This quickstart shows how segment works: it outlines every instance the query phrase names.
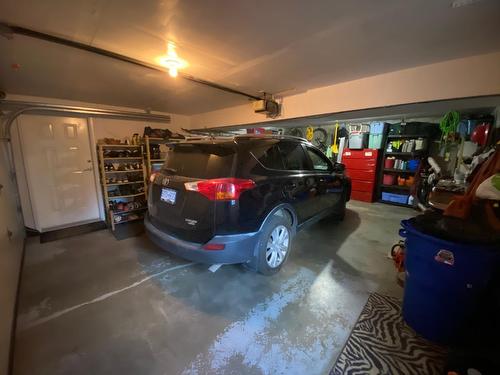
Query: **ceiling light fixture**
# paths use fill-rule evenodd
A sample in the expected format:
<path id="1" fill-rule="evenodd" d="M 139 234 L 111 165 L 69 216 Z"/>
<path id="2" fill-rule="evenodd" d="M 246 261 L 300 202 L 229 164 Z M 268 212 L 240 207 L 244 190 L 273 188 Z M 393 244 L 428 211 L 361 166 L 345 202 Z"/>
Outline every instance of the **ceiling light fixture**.
<path id="1" fill-rule="evenodd" d="M 179 69 L 185 68 L 187 66 L 187 62 L 179 58 L 176 51 L 176 45 L 172 42 L 168 42 L 167 49 L 167 55 L 160 58 L 160 63 L 167 68 L 171 77 L 177 77 Z"/>

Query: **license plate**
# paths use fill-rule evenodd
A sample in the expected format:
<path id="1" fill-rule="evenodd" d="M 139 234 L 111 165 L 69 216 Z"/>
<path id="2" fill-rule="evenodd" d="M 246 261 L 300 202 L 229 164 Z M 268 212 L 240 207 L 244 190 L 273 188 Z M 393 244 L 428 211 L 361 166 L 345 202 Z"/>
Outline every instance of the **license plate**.
<path id="1" fill-rule="evenodd" d="M 176 200 L 176 196 L 177 192 L 175 190 L 167 188 L 162 188 L 161 195 L 161 201 L 163 201 L 170 204 L 175 204 Z"/>

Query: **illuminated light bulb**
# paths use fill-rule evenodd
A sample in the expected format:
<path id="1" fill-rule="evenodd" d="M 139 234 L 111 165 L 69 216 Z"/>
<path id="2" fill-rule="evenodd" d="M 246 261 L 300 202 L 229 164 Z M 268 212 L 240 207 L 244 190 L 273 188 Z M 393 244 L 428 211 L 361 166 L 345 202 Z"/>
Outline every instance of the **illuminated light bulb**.
<path id="1" fill-rule="evenodd" d="M 176 67 L 173 67 L 169 68 L 169 75 L 174 78 L 177 77 L 178 73 L 178 69 Z"/>
<path id="2" fill-rule="evenodd" d="M 174 43 L 168 41 L 167 48 L 167 52 L 166 56 L 159 57 L 158 60 L 161 65 L 167 68 L 170 76 L 174 78 L 178 76 L 179 70 L 186 67 L 188 65 L 186 61 L 179 58 L 175 50 L 176 47 Z"/>

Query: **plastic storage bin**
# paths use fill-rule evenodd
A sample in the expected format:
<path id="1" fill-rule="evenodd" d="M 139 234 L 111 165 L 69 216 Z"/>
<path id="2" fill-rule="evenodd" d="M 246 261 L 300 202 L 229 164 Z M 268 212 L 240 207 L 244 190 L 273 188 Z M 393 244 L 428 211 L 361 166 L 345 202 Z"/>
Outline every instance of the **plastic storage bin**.
<path id="1" fill-rule="evenodd" d="M 474 312 L 481 294 L 485 289 L 500 264 L 500 251 L 493 245 L 480 245 L 464 244 L 448 241 L 425 234 L 414 228 L 408 220 L 403 220 L 400 235 L 406 238 L 406 248 L 405 259 L 406 277 L 403 304 L 403 319 L 418 333 L 429 340 L 444 344 L 450 344 L 459 339 L 465 325 L 472 323 L 468 320 Z"/>
<path id="2" fill-rule="evenodd" d="M 393 169 L 395 164 L 395 158 L 391 157 L 390 158 L 386 158 L 384 162 L 384 168 L 389 169 Z"/>
<path id="3" fill-rule="evenodd" d="M 386 185 L 394 185 L 396 178 L 396 176 L 392 174 L 384 174 L 383 177 L 383 184 Z"/>
<path id="4" fill-rule="evenodd" d="M 420 163 L 420 160 L 416 159 L 413 159 L 408 161 L 408 170 L 412 171 L 416 171 L 417 170 Z"/>
<path id="5" fill-rule="evenodd" d="M 346 168 L 346 173 L 351 179 L 352 188 L 351 197 L 354 200 L 358 200 L 368 202 L 373 202 L 373 197 L 375 184 L 377 173 L 377 163 L 379 150 L 374 149 L 356 150 L 348 149 L 344 149 L 342 160 Z"/>
<path id="6" fill-rule="evenodd" d="M 382 135 L 384 132 L 386 127 L 386 123 L 382 122 L 371 122 L 370 125 L 370 134 L 378 135 Z"/>
<path id="7" fill-rule="evenodd" d="M 352 149 L 363 149 L 367 147 L 369 134 L 367 133 L 362 133 L 354 132 L 356 133 L 351 133 L 349 136 L 349 148 Z"/>
<path id="8" fill-rule="evenodd" d="M 407 195 L 397 194 L 385 192 L 382 192 L 382 200 L 390 202 L 405 204 L 407 204 L 409 196 Z"/>
<path id="9" fill-rule="evenodd" d="M 382 148 L 382 144 L 383 134 L 369 134 L 369 138 L 368 147 L 374 149 L 378 149 Z"/>

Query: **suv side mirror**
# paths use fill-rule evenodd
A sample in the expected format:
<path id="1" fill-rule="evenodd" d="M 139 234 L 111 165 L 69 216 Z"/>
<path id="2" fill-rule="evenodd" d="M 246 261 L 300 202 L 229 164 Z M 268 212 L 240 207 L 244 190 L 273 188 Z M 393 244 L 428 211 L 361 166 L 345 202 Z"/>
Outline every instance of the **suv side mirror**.
<path id="1" fill-rule="evenodd" d="M 335 162 L 333 164 L 333 172 L 343 173 L 345 170 L 345 165 L 341 163 Z"/>

